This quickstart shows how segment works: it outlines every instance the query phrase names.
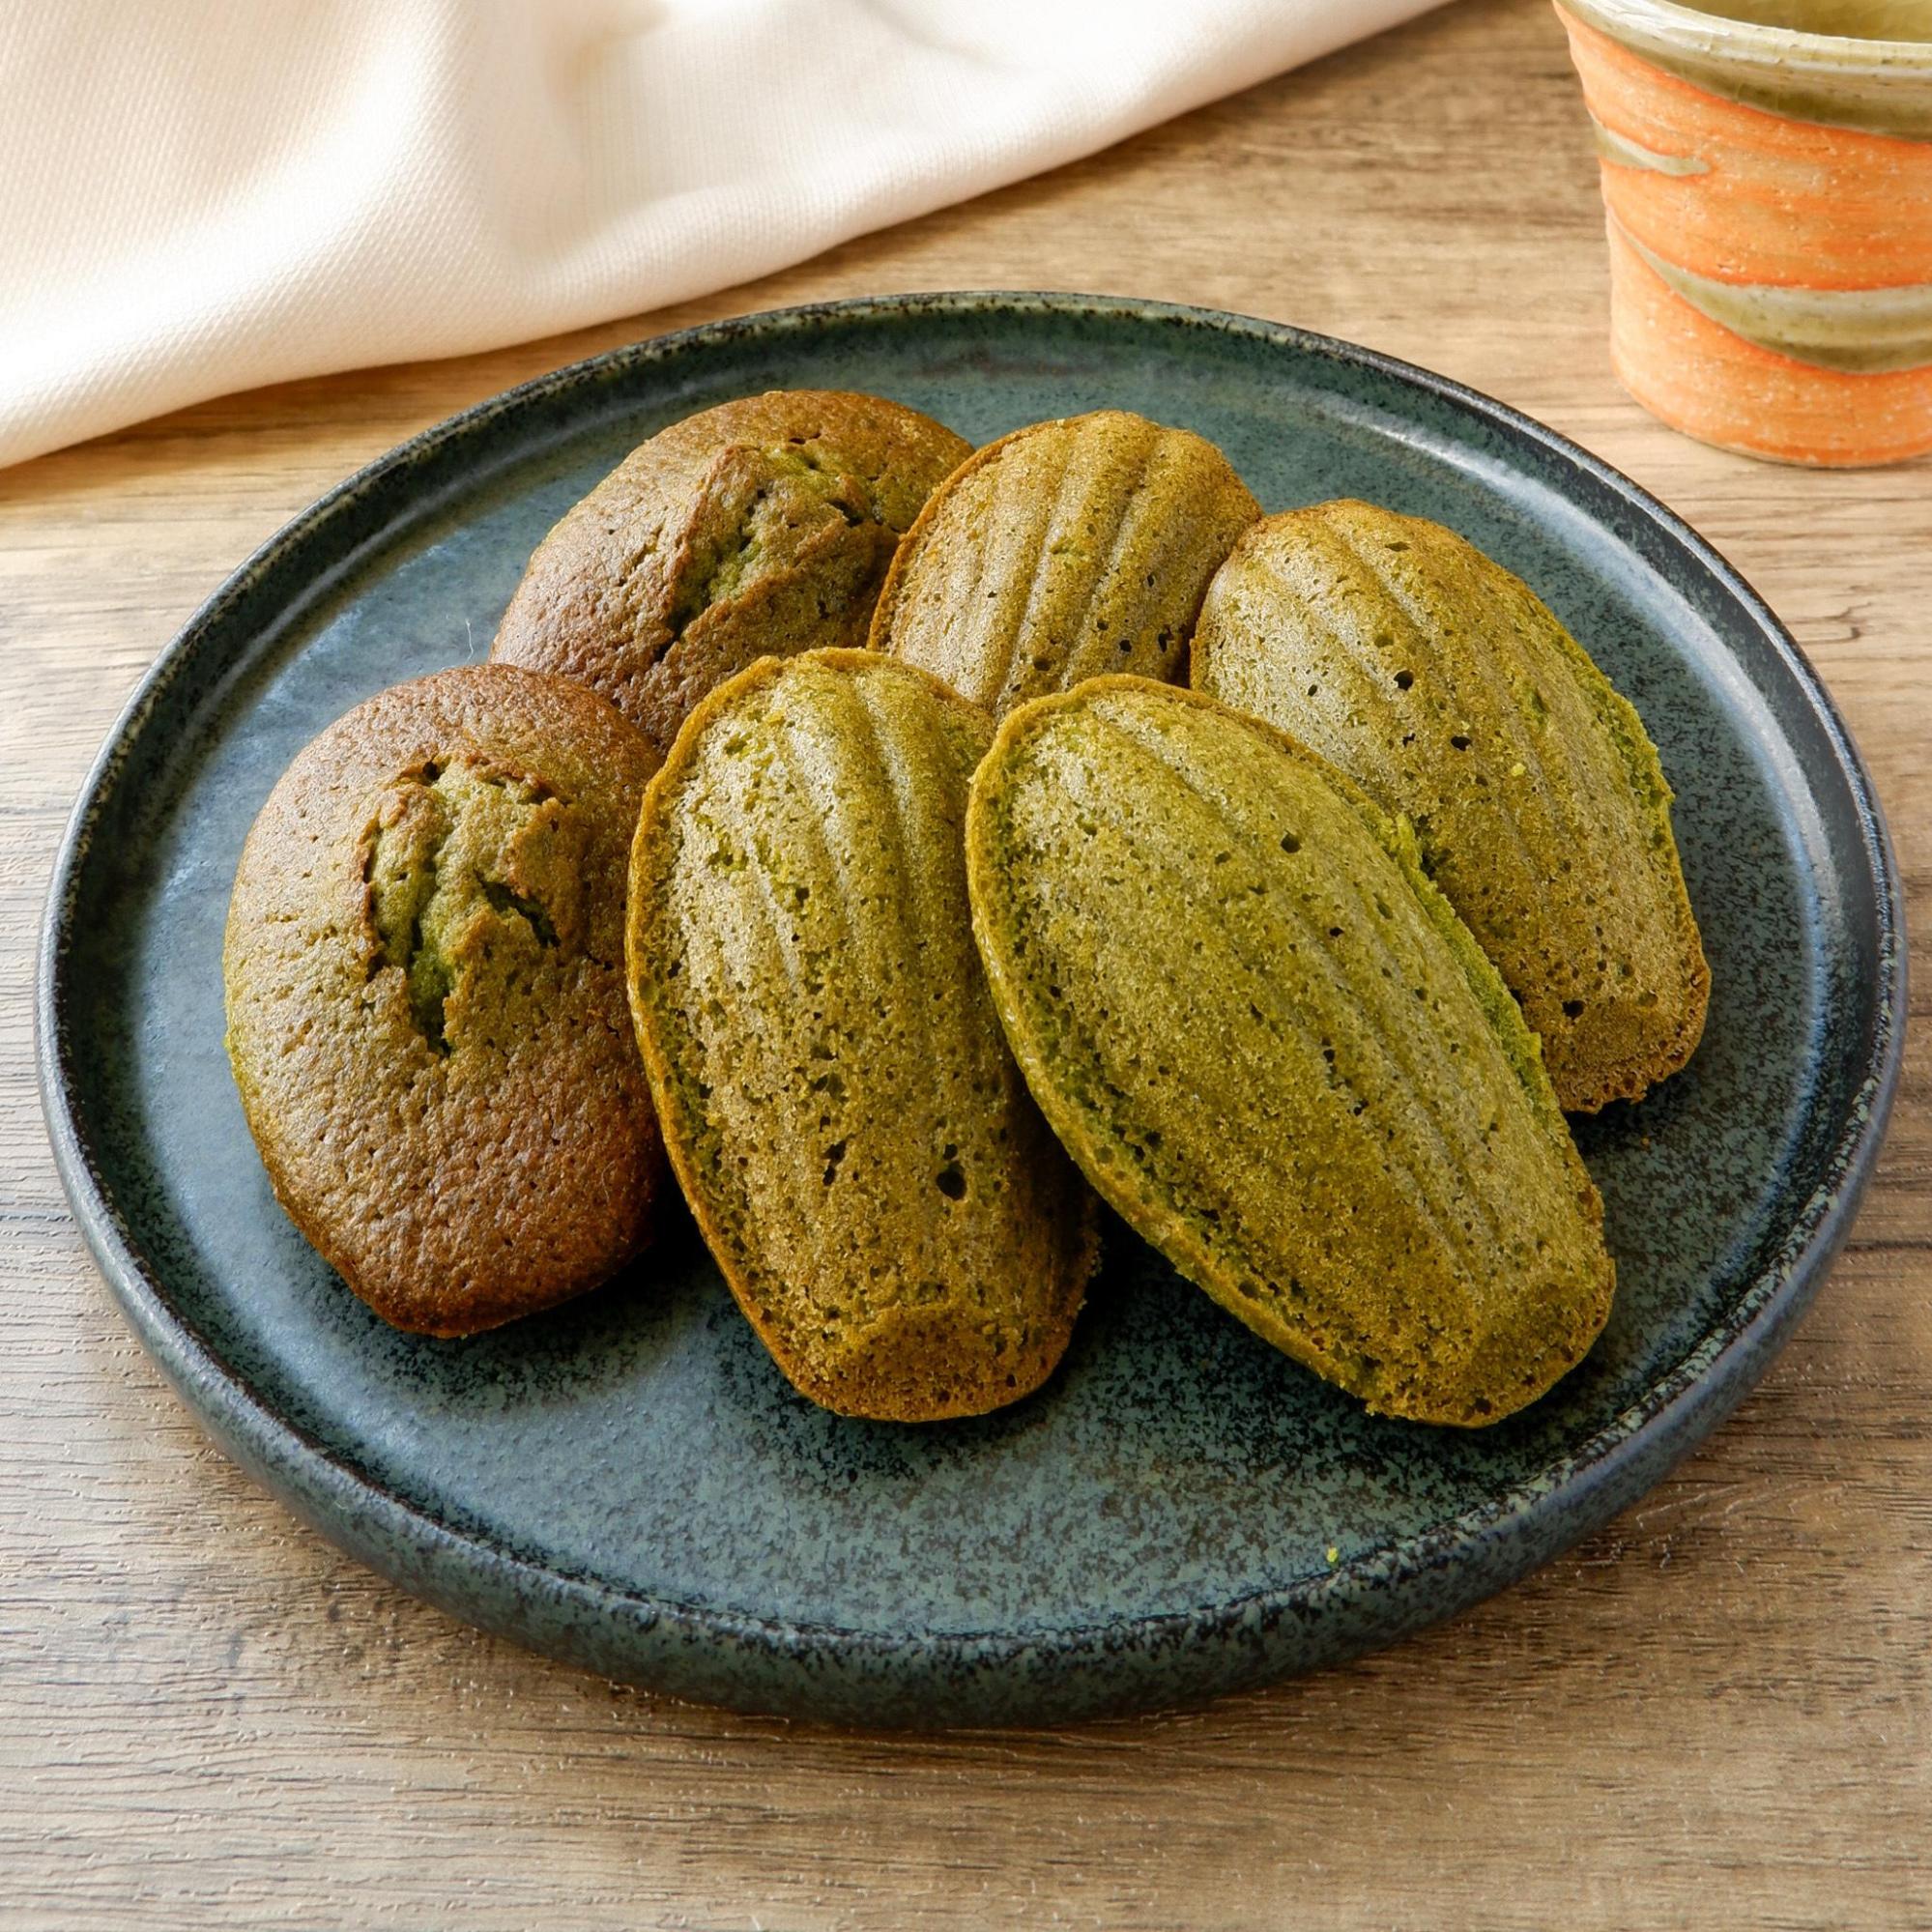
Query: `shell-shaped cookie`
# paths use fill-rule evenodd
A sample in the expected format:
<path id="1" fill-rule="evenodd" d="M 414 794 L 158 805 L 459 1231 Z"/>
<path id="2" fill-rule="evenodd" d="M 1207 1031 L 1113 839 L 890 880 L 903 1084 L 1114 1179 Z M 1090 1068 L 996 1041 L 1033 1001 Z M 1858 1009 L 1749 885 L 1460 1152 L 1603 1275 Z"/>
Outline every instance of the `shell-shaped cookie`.
<path id="1" fill-rule="evenodd" d="M 473 1333 L 548 1306 L 602 1281 L 644 1242 L 662 1168 L 660 1140 L 627 1019 L 621 954 L 629 844 L 655 754 L 612 707 L 575 682 L 506 667 L 480 664 L 385 690 L 346 715 L 296 756 L 246 838 L 230 904 L 224 952 L 228 1051 L 248 1123 L 278 1197 L 304 1234 L 376 1312 L 404 1329 L 445 1336 Z"/>
<path id="2" fill-rule="evenodd" d="M 1275 724 L 1336 764 L 1414 826 L 1427 869 L 1500 970 L 1537 1034 L 1560 1103 L 1571 1110 L 1594 1110 L 1615 1098 L 1634 1099 L 1685 1063 L 1702 1036 L 1710 978 L 1671 832 L 1669 789 L 1642 721 L 1527 585 L 1443 525 L 1341 500 L 1269 518 L 1243 536 L 1210 587 L 1196 640 L 1191 677 L 1197 689 Z"/>
<path id="3" fill-rule="evenodd" d="M 899 541 L 938 481 L 970 453 L 971 446 L 932 418 L 889 400 L 840 391 L 779 390 L 729 402 L 676 422 L 643 445 L 566 514 L 538 546 L 500 623 L 493 658 L 572 677 L 606 696 L 664 752 L 698 699 L 759 656 L 864 644 L 875 603 Z"/>
<path id="4" fill-rule="evenodd" d="M 966 845 L 975 931 L 1012 1047 L 1050 1123 L 1102 1196 L 1186 1275 L 1259 1335 L 1380 1411 L 1435 1424 L 1485 1426 L 1534 1400 L 1581 1358 L 1606 1319 L 1615 1275 L 1601 1239 L 1601 1204 L 1570 1139 L 1529 1033 L 1497 975 L 1416 863 L 1412 840 L 1344 778 L 1269 727 L 1189 692 L 1120 677 L 1032 704 L 1008 717 L 973 782 Z"/>
<path id="5" fill-rule="evenodd" d="M 674 1166 L 706 1240 L 746 1313 L 788 1377 L 810 1399 L 844 1414 L 907 1421 L 980 1413 L 1019 1399 L 1047 1378 L 1064 1350 L 1096 1253 L 1093 1199 L 1041 1118 L 1007 1048 L 970 935 L 962 837 L 968 780 L 991 734 L 986 719 L 924 674 L 870 652 L 825 651 L 757 664 L 701 705 L 647 795 L 632 860 L 628 955 L 633 1012 Z"/>
<path id="6" fill-rule="evenodd" d="M 933 673 L 996 717 L 1028 699 L 1110 672 L 1177 678 L 1207 583 L 1241 531 L 1259 514 L 1255 501 L 1219 450 L 1202 437 L 1124 412 L 1105 411 L 1026 426 L 984 447 L 935 492 L 902 544 L 874 617 L 871 645 Z"/>

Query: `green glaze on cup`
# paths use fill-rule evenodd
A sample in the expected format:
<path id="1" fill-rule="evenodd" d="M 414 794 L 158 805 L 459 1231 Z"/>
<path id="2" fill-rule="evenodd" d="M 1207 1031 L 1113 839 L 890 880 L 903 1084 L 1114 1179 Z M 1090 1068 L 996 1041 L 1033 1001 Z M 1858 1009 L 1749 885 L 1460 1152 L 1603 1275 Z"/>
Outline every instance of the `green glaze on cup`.
<path id="1" fill-rule="evenodd" d="M 1739 0 L 1694 9 L 1660 0 L 1563 0 L 1559 11 L 1584 21 L 1666 72 L 1717 96 L 1783 116 L 1888 134 L 1917 136 L 1932 134 L 1932 11 L 1920 0 Z"/>

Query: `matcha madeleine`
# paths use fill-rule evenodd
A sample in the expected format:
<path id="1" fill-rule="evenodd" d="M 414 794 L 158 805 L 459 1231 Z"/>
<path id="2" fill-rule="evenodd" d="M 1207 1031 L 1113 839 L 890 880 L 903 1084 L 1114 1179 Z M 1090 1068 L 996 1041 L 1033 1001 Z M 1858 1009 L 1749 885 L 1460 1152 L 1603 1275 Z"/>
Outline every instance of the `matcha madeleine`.
<path id="1" fill-rule="evenodd" d="M 394 686 L 350 711 L 300 753 L 272 792 L 245 841 L 229 908 L 224 955 L 228 1050 L 247 1122 L 278 1197 L 299 1227 L 366 1303 L 395 1326 L 439 1336 L 466 1335 L 533 1312 L 600 1283 L 643 1244 L 664 1163 L 648 1089 L 629 1028 L 620 961 L 629 843 L 655 754 L 601 698 L 563 678 L 482 664 Z"/>
<path id="2" fill-rule="evenodd" d="M 871 645 L 932 672 L 996 717 L 1024 701 L 1114 671 L 1172 679 L 1184 675 L 1187 647 L 1208 580 L 1259 506 L 1219 449 L 1197 435 L 1115 410 L 1024 427 L 984 447 L 936 491 L 901 546 L 874 619 Z"/>
<path id="3" fill-rule="evenodd" d="M 903 1422 L 981 1413 L 1021 1398 L 1049 1376 L 1066 1346 L 1096 1253 L 1093 1199 L 1040 1116 L 1006 1045 L 970 933 L 962 839 L 968 781 L 992 733 L 987 719 L 923 673 L 869 652 L 826 651 L 758 663 L 704 701 L 648 792 L 632 856 L 628 947 L 632 1010 L 674 1166 L 706 1240 L 743 1309 L 789 1379 L 811 1399 L 845 1414 Z"/>
<path id="4" fill-rule="evenodd" d="M 1670 792 L 1639 717 L 1527 585 L 1442 525 L 1345 500 L 1269 518 L 1243 536 L 1210 587 L 1196 640 L 1192 675 L 1197 689 L 1273 723 L 1331 760 L 1415 825 L 1425 866 L 1495 964 L 1541 1039 L 1552 1084 L 1565 1109 L 1593 1111 L 1613 1099 L 1635 1099 L 1685 1063 L 1702 1036 L 1710 980 L 1670 826 Z"/>
<path id="5" fill-rule="evenodd" d="M 500 623 L 493 658 L 576 678 L 608 698 L 664 752 L 700 697 L 759 656 L 864 642 L 877 597 L 899 541 L 937 483 L 970 453 L 970 445 L 933 419 L 892 401 L 840 391 L 780 390 L 732 401 L 674 423 L 643 445 L 562 518 L 538 547 Z"/>
<path id="6" fill-rule="evenodd" d="M 1411 838 L 1343 777 L 1269 727 L 1189 692 L 1118 677 L 1027 706 L 1008 717 L 973 781 L 966 847 L 975 931 L 1009 1039 L 1048 1120 L 1102 1196 L 1186 1275 L 1262 1337 L 1382 1412 L 1437 1424 L 1488 1425 L 1537 1399 L 1582 1357 L 1608 1316 L 1614 1271 L 1601 1238 L 1601 1203 L 1572 1143 L 1530 1034 L 1496 973 L 1420 868 Z"/>

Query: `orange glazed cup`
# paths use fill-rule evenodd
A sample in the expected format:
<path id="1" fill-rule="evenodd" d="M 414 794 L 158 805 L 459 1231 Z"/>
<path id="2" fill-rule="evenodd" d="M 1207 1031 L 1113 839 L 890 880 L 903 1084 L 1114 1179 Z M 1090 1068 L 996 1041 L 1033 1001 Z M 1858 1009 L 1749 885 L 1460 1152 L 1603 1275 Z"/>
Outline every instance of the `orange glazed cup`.
<path id="1" fill-rule="evenodd" d="M 1557 0 L 1599 142 L 1612 276 L 1611 351 L 1617 373 L 1638 401 L 1668 424 L 1714 445 L 1766 458 L 1818 466 L 1892 463 L 1932 451 L 1932 0 L 1712 0 L 1700 11 L 1660 0 Z"/>

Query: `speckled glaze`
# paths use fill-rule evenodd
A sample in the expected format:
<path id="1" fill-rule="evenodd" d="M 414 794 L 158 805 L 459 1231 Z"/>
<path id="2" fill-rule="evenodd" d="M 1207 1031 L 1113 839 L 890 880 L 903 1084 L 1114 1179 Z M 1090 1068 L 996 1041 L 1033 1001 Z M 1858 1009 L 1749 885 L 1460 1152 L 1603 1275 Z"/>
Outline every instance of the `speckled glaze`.
<path id="1" fill-rule="evenodd" d="M 1612 273 L 1611 350 L 1619 374 L 1637 399 L 1667 422 L 1708 442 L 1774 460 L 1842 466 L 1898 461 L 1932 450 L 1932 30 L 1918 6 L 1918 39 L 1871 37 L 1907 32 L 1914 10 L 1900 0 L 1724 0 L 1704 12 L 1659 0 L 1558 0 L 1599 142 Z"/>
<path id="2" fill-rule="evenodd" d="M 128 1317 L 212 1434 L 312 1524 L 400 1583 L 461 1616 L 608 1675 L 739 1707 L 884 1725 L 1035 1722 L 1189 1701 L 1339 1659 L 1448 1615 L 1524 1573 L 1642 1492 L 1754 1384 L 1818 1284 L 1872 1163 L 1897 1072 L 1905 966 L 1897 883 L 1869 783 L 1830 704 L 1777 621 L 1708 547 L 1632 485 L 1538 426 L 1438 378 L 1293 329 L 1197 311 L 1069 296 L 896 297 L 745 318 L 622 350 L 512 391 L 404 446 L 302 516 L 226 584 L 155 665 L 86 784 L 52 887 L 40 983 L 41 1073 L 52 1139 L 77 1216 Z M 1070 1354 L 1043 1392 L 989 1418 L 920 1427 L 841 1421 L 790 1391 L 682 1221 L 609 1289 L 502 1332 L 447 1344 L 389 1331 L 339 1285 L 274 1206 L 221 1057 L 219 943 L 242 836 L 289 756 L 327 721 L 390 680 L 480 655 L 533 543 L 620 453 L 678 415 L 752 389 L 788 384 L 874 389 L 986 439 L 1028 419 L 1117 405 L 1194 428 L 1219 442 L 1270 509 L 1348 494 L 1450 522 L 1532 582 L 1646 715 L 1678 795 L 1677 831 L 1715 977 L 1710 1027 L 1696 1059 L 1639 1109 L 1614 1107 L 1581 1128 L 1581 1148 L 1604 1195 L 1621 1286 L 1609 1327 L 1581 1369 L 1520 1417 L 1475 1434 L 1377 1420 L 1248 1334 L 1116 1226 Z"/>

